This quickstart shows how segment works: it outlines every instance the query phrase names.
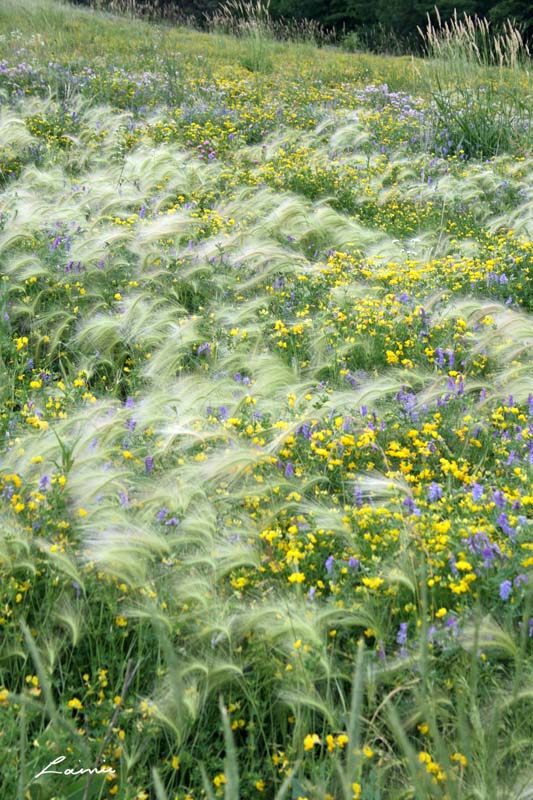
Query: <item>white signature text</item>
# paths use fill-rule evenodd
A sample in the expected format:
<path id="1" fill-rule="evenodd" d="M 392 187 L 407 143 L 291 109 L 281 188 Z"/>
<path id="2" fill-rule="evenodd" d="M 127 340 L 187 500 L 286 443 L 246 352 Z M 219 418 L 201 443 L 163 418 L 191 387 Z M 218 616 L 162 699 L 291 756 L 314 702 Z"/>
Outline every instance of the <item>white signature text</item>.
<path id="1" fill-rule="evenodd" d="M 59 757 L 50 762 L 47 766 L 36 775 L 33 777 L 36 779 L 45 774 L 61 774 L 67 776 L 76 776 L 90 774 L 90 775 L 99 774 L 110 774 L 115 772 L 114 768 L 105 766 L 89 768 L 80 768 L 76 769 L 68 768 L 64 770 L 56 770 L 50 768 L 60 764 L 67 759 L 64 755 Z"/>

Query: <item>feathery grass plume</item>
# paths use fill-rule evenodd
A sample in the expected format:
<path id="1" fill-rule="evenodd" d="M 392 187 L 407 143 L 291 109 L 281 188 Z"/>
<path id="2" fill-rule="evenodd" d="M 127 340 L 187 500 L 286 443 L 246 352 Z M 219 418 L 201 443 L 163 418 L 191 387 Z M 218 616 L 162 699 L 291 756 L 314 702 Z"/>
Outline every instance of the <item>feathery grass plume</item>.
<path id="1" fill-rule="evenodd" d="M 84 527 L 83 542 L 83 556 L 86 563 L 91 563 L 110 576 L 114 576 L 133 587 L 140 587 L 146 584 L 150 568 L 154 561 L 170 553 L 171 543 L 167 537 L 155 530 L 156 527 L 138 526 L 124 514 L 115 509 L 110 509 L 100 515 L 97 525 L 87 521 Z"/>
<path id="2" fill-rule="evenodd" d="M 216 451 L 197 468 L 203 479 L 215 484 L 224 481 L 228 487 L 232 487 L 242 478 L 250 474 L 252 469 L 268 461 L 268 457 L 264 452 L 250 447 L 246 447 L 234 442 L 233 446 L 221 451 Z"/>
<path id="3" fill-rule="evenodd" d="M 278 196 L 276 207 L 259 222 L 250 228 L 251 236 L 262 238 L 266 234 L 277 237 L 291 235 L 297 243 L 304 244 L 315 236 L 315 244 L 320 247 L 336 247 L 340 249 L 350 245 L 360 247 L 368 246 L 376 241 L 376 233 L 365 228 L 360 224 L 337 212 L 322 202 L 312 204 L 295 196 L 288 196 L 280 202 Z"/>
<path id="4" fill-rule="evenodd" d="M 110 498 L 118 498 L 123 493 L 127 493 L 127 481 L 129 474 L 125 467 L 114 468 L 108 460 L 113 439 L 123 435 L 123 424 L 118 430 L 113 430 L 113 423 L 105 416 L 99 426 L 99 418 L 92 418 L 89 413 L 76 419 L 70 419 L 48 430 L 43 434 L 31 434 L 22 440 L 24 446 L 8 454 L 11 469 L 21 474 L 27 474 L 33 472 L 29 467 L 30 458 L 37 449 L 44 463 L 68 477 L 64 493 L 70 511 L 77 515 L 79 508 L 89 512 L 89 516 L 78 521 L 79 526 L 84 527 L 86 519 L 93 517 L 95 526 L 105 507 L 104 500 L 108 502 Z M 90 411 L 96 416 L 93 407 Z"/>
<path id="5" fill-rule="evenodd" d="M 20 285 L 23 281 L 34 278 L 46 277 L 49 273 L 49 269 L 35 254 L 25 253 L 12 254 L 5 257 L 3 264 L 3 273 L 11 278 L 17 285 L 9 289 L 13 292 L 20 292 Z"/>
<path id="6" fill-rule="evenodd" d="M 260 352 L 255 354 L 246 367 L 250 371 L 253 382 L 253 394 L 265 398 L 276 396 L 284 390 L 294 388 L 298 391 L 294 369 L 283 362 L 281 358 L 275 354 Z M 221 360 L 222 367 L 230 369 L 239 366 L 238 356 L 229 355 Z"/>
<path id="7" fill-rule="evenodd" d="M 261 295 L 246 300 L 235 306 L 217 305 L 213 310 L 214 319 L 226 328 L 235 327 L 246 327 L 255 325 L 258 318 L 258 314 L 262 309 L 266 310 L 267 302 L 265 298 Z"/>
<path id="8" fill-rule="evenodd" d="M 121 615 L 126 619 L 133 622 L 150 623 L 155 626 L 158 630 L 164 630 L 167 635 L 171 635 L 173 630 L 173 625 L 172 620 L 169 615 L 152 603 L 148 602 L 143 597 L 143 601 L 134 605 L 130 602 L 129 604 L 121 606 L 120 611 Z M 150 587 L 154 586 L 154 582 L 149 582 Z"/>
<path id="9" fill-rule="evenodd" d="M 316 214 L 306 235 L 317 235 L 320 242 L 324 242 L 324 247 L 334 247 L 338 249 L 344 249 L 354 247 L 363 250 L 376 243 L 376 238 L 381 241 L 384 237 L 345 216 L 333 210 L 325 203 L 316 205 Z"/>
<path id="10" fill-rule="evenodd" d="M 12 470 L 19 470 L 23 474 L 39 468 L 30 466 L 34 448 L 39 450 L 43 462 L 64 467 L 67 471 L 71 468 L 73 460 L 79 460 L 80 465 L 86 460 L 92 464 L 96 459 L 110 456 L 105 448 L 109 447 L 113 439 L 118 434 L 115 404 L 111 401 L 102 400 L 79 410 L 78 414 L 73 414 L 65 419 L 56 420 L 42 432 L 29 434 L 19 440 L 22 447 L 10 450 L 6 457 L 6 464 L 10 464 Z M 123 426 L 123 418 L 119 422 L 119 427 Z"/>
<path id="11" fill-rule="evenodd" d="M 92 223 L 91 234 L 97 229 L 101 229 L 101 224 L 106 222 L 111 215 L 116 214 L 116 219 L 141 205 L 144 195 L 134 186 L 128 186 L 128 201 L 119 193 L 117 197 L 117 185 L 120 185 L 120 171 L 107 168 L 105 172 L 91 180 L 89 187 L 81 200 L 80 212 Z M 118 241 L 129 238 L 130 232 L 108 226 L 109 245 L 113 241 Z"/>
<path id="12" fill-rule="evenodd" d="M 270 22 L 269 6 L 270 4 L 269 0 L 265 3 L 260 0 L 253 2 L 246 0 L 226 0 L 219 8 L 217 12 L 209 20 L 211 24 L 217 27 L 224 27 L 230 32 L 235 34 L 246 35 L 257 29 L 268 29 Z"/>
<path id="13" fill-rule="evenodd" d="M 63 598 L 61 602 L 56 605 L 53 614 L 54 619 L 58 624 L 68 631 L 71 639 L 72 646 L 76 647 L 79 642 L 83 632 L 84 624 L 84 618 L 80 609 L 75 608 L 69 599 Z"/>
<path id="14" fill-rule="evenodd" d="M 320 719 L 319 725 L 323 722 L 327 723 L 330 729 L 334 730 L 339 728 L 339 716 L 334 712 L 328 699 L 321 697 L 313 687 L 307 686 L 305 690 L 299 691 L 295 689 L 280 690 L 277 700 L 288 708 L 292 713 L 296 720 L 295 724 L 294 737 L 296 741 L 303 739 L 307 723 L 306 714 L 311 714 L 313 720 Z"/>
<path id="15" fill-rule="evenodd" d="M 131 249 L 133 253 L 153 243 L 157 243 L 161 240 L 166 240 L 171 239 L 178 245 L 185 237 L 190 238 L 193 231 L 194 221 L 188 211 L 184 210 L 179 210 L 170 215 L 166 214 L 162 214 L 156 217 L 149 218 L 143 226 L 139 227 L 132 238 Z"/>
<path id="16" fill-rule="evenodd" d="M 350 153 L 355 152 L 367 152 L 371 143 L 371 139 L 368 131 L 360 119 L 358 112 L 348 116 L 344 124 L 338 125 L 338 120 L 335 120 L 335 129 L 329 140 L 329 148 L 335 152 L 349 151 Z M 317 131 L 322 130 L 322 125 Z"/>
<path id="17" fill-rule="evenodd" d="M 441 321 L 452 318 L 463 318 L 473 325 L 482 321 L 487 317 L 494 318 L 497 331 L 504 330 L 507 334 L 508 329 L 504 326 L 510 326 L 512 336 L 512 331 L 516 330 L 516 336 L 531 335 L 531 324 L 527 314 L 509 309 L 502 303 L 495 301 L 489 301 L 473 297 L 455 299 L 449 302 L 446 307 L 441 308 L 438 315 L 435 319 Z"/>
<path id="18" fill-rule="evenodd" d="M 162 508 L 169 508 L 169 513 L 179 520 L 179 530 L 172 539 L 173 547 L 178 547 L 185 552 L 192 548 L 208 549 L 213 547 L 217 528 L 217 520 L 215 510 L 207 500 L 203 488 L 188 481 L 186 472 L 180 466 L 174 473 L 175 477 L 173 481 L 171 469 L 154 488 L 154 482 L 148 478 L 141 482 L 136 483 L 140 506 L 136 511 L 135 517 L 139 524 L 145 524 L 149 527 L 157 517 Z M 166 536 L 170 535 L 167 527 Z"/>
<path id="19" fill-rule="evenodd" d="M 232 261 L 239 264 L 239 271 L 242 267 L 247 268 L 247 273 L 252 276 L 239 281 L 241 291 L 247 291 L 261 284 L 273 273 L 280 273 L 285 274 L 293 271 L 298 268 L 304 270 L 308 262 L 302 254 L 296 253 L 267 238 L 260 238 L 256 235 L 246 240 L 241 247 L 232 254 Z"/>
<path id="20" fill-rule="evenodd" d="M 201 431 L 202 418 L 196 415 L 180 416 L 181 421 L 177 422 L 170 420 L 158 427 L 158 433 L 160 437 L 159 451 L 162 456 L 169 455 L 179 449 L 180 453 L 185 454 L 192 449 L 196 450 L 199 445 L 216 447 L 217 443 L 227 446 L 231 441 L 231 447 L 236 446 L 236 440 L 225 432 L 221 430 L 207 431 Z M 198 469 L 197 464 L 191 469 Z"/>
<path id="21" fill-rule="evenodd" d="M 401 585 L 408 589 L 412 596 L 416 598 L 418 594 L 416 573 L 414 565 L 412 561 L 405 559 L 403 564 L 385 570 L 383 574 L 384 580 L 391 585 Z"/>
<path id="22" fill-rule="evenodd" d="M 469 652 L 476 652 L 480 649 L 487 652 L 496 651 L 507 658 L 514 659 L 518 652 L 518 646 L 513 636 L 503 629 L 489 614 L 480 619 L 474 620 L 464 626 L 459 637 L 460 644 Z"/>
<path id="23" fill-rule="evenodd" d="M 418 182 L 405 189 L 405 195 L 423 201 L 442 201 L 445 206 L 453 208 L 463 204 L 472 204 L 472 210 L 478 222 L 484 222 L 494 214 L 490 203 L 485 201 L 492 197 L 497 197 L 498 190 L 501 186 L 501 178 L 492 170 L 473 168 L 464 176 L 449 174 L 441 175 L 430 183 Z"/>
<path id="24" fill-rule="evenodd" d="M 366 247 L 364 255 L 371 259 L 378 259 L 384 263 L 401 263 L 405 257 L 405 248 L 402 242 L 383 235 L 379 231 L 379 235 L 374 233 L 374 240 Z M 371 270 L 376 267 L 370 267 Z"/>
<path id="25" fill-rule="evenodd" d="M 251 546 L 250 541 L 253 536 L 253 531 L 246 531 L 246 540 L 248 544 L 242 543 L 239 541 L 242 535 L 241 529 L 224 530 L 224 537 L 228 537 L 237 541 L 227 542 L 225 538 L 219 541 L 215 547 L 214 551 L 215 563 L 215 578 L 217 582 L 224 577 L 229 575 L 234 571 L 241 568 L 250 568 L 257 570 L 261 563 L 259 552 Z"/>
<path id="26" fill-rule="evenodd" d="M 254 0 L 226 0 L 207 19 L 211 31 L 229 33 L 239 37 L 244 44 L 245 48 L 240 60 L 242 66 L 252 72 L 269 72 L 273 67 L 271 41 L 273 37 L 274 30 L 269 11 L 270 0 Z"/>
<path id="27" fill-rule="evenodd" d="M 322 412 L 329 411 L 333 413 L 348 413 L 367 404 L 373 405 L 381 402 L 386 403 L 390 396 L 399 392 L 407 384 L 403 378 L 398 378 L 393 374 L 370 381 L 359 389 L 351 391 L 333 390 L 321 407 Z M 410 385 L 414 376 L 410 375 L 406 378 Z"/>
<path id="28" fill-rule="evenodd" d="M 19 323 L 23 330 L 27 324 L 30 328 L 32 321 L 38 320 L 43 331 L 49 331 L 41 337 L 42 345 L 46 344 L 46 350 L 52 358 L 58 356 L 61 351 L 66 356 L 66 343 L 69 339 L 74 328 L 77 318 L 75 314 L 64 309 L 56 309 L 41 314 L 39 310 L 41 295 L 39 295 L 32 304 L 17 303 L 12 306 L 13 319 Z M 46 297 L 44 292 L 42 300 L 46 303 Z M 48 341 L 44 343 L 44 336 L 48 336 Z"/>
<path id="29" fill-rule="evenodd" d="M 141 195 L 146 198 L 162 183 L 167 194 L 161 195 L 155 209 L 157 213 L 169 198 L 175 199 L 176 194 L 188 194 L 200 189 L 207 183 L 212 184 L 220 169 L 217 165 L 206 165 L 193 161 L 188 153 L 177 150 L 175 146 L 167 145 L 160 145 L 156 147 L 141 146 L 125 157 L 120 176 L 121 183 L 128 184 L 137 187 Z"/>
<path id="30" fill-rule="evenodd" d="M 0 235 L 0 252 L 5 251 L 24 239 L 33 241 L 35 233 L 42 230 L 46 227 L 54 225 L 58 222 L 66 224 L 77 222 L 79 218 L 79 210 L 76 204 L 68 201 L 61 202 L 62 198 L 57 197 L 57 204 L 52 208 L 47 201 L 42 200 L 41 194 L 42 190 L 36 188 L 34 192 L 25 194 L 21 193 L 16 197 L 12 197 L 7 192 L 5 196 L 5 207 L 9 215 L 10 223 L 9 228 Z"/>
<path id="31" fill-rule="evenodd" d="M 332 287 L 329 294 L 332 300 L 338 304 L 344 303 L 349 304 L 355 304 L 365 298 L 380 298 L 383 294 L 383 288 L 378 286 L 373 285 L 369 282 L 363 281 L 348 283 L 338 286 Z"/>
<path id="32" fill-rule="evenodd" d="M 529 350 L 533 341 L 533 323 L 527 315 L 513 312 L 503 313 L 494 319 L 494 328 L 488 330 L 478 338 L 475 350 L 485 350 L 493 353 L 495 358 L 501 361 L 507 360 L 509 355 L 516 355 Z"/>
<path id="33" fill-rule="evenodd" d="M 401 478 L 392 479 L 380 474 L 376 472 L 365 474 L 361 474 L 356 477 L 353 483 L 354 488 L 360 491 L 363 497 L 367 498 L 373 503 L 386 503 L 392 498 L 399 496 L 412 497 L 412 492 L 411 488 L 407 482 Z"/>
<path id="34" fill-rule="evenodd" d="M 459 18 L 456 8 L 452 17 L 443 23 L 436 8 L 437 26 L 433 23 L 428 12 L 425 30 L 418 28 L 428 54 L 437 59 L 446 59 L 463 58 L 466 62 L 484 66 L 494 66 L 514 68 L 522 64 L 529 56 L 529 49 L 520 32 L 510 19 L 506 20 L 501 32 L 493 35 L 489 20 L 466 14 Z"/>
<path id="35" fill-rule="evenodd" d="M 173 322 L 169 325 L 164 343 L 158 349 L 154 351 L 151 358 L 143 370 L 144 377 L 150 381 L 169 383 L 184 369 L 187 358 L 191 355 L 194 344 L 201 338 L 199 332 L 199 322 L 194 318 L 183 318 L 177 323 Z"/>
<path id="36" fill-rule="evenodd" d="M 253 223 L 261 220 L 268 214 L 277 208 L 280 199 L 280 193 L 267 186 L 251 184 L 253 185 L 239 185 L 225 198 L 221 198 L 220 211 L 226 216 L 240 216 L 244 207 L 246 210 L 245 219 Z M 262 145 L 256 148 L 247 147 L 237 153 L 237 159 L 240 155 L 248 166 L 248 161 L 258 160 L 262 152 L 270 152 L 268 149 L 272 141 L 272 158 L 285 140 L 284 138 L 278 139 L 275 133 L 265 141 L 266 151 L 263 151 Z M 273 144 L 279 141 L 278 148 Z M 248 154 L 245 159 L 242 153 Z M 285 192 L 281 196 L 286 197 Z"/>
<path id="37" fill-rule="evenodd" d="M 175 320 L 185 313 L 185 309 L 176 303 L 172 303 L 163 297 L 153 297 L 149 292 L 136 292 L 121 298 L 120 306 L 113 316 L 106 314 L 98 313 L 81 323 L 75 337 L 76 343 L 80 345 L 83 351 L 91 353 L 93 348 L 100 354 L 109 357 L 116 355 L 116 351 L 124 351 L 141 343 L 150 348 L 155 348 L 167 336 L 169 331 L 175 324 Z"/>
<path id="38" fill-rule="evenodd" d="M 65 576 L 79 587 L 79 591 L 85 593 L 85 583 L 81 573 L 79 563 L 70 555 L 59 550 L 52 551 L 49 542 L 40 538 L 35 541 L 36 546 L 46 558 L 53 570 L 59 575 Z"/>
<path id="39" fill-rule="evenodd" d="M 104 524 L 106 516 L 103 503 L 112 500 L 117 501 L 121 495 L 127 495 L 129 473 L 124 469 L 113 469 L 105 465 L 109 462 L 104 462 L 101 453 L 98 457 L 82 459 L 78 457 L 69 471 L 68 488 L 68 495 L 71 508 L 75 513 L 79 513 L 77 509 L 84 508 L 93 519 L 94 524 Z M 82 518 L 78 524 L 84 528 L 85 522 Z"/>
<path id="40" fill-rule="evenodd" d="M 27 537 L 23 526 L 17 517 L 11 514 L 6 514 L 2 521 L 2 525 L 0 529 L 0 561 L 5 571 L 13 574 L 19 571 L 31 574 L 35 574 L 37 570 L 32 555 L 32 549 L 31 544 Z"/>
<path id="41" fill-rule="evenodd" d="M 433 375 L 428 375 L 428 381 L 426 386 L 419 392 L 418 392 L 414 401 L 414 407 L 418 410 L 422 410 L 425 408 L 431 408 L 450 391 L 449 382 L 449 377 L 445 375 L 436 377 Z M 481 380 L 469 380 L 463 389 L 466 396 L 472 396 L 482 391 L 486 386 L 486 381 Z"/>
<path id="42" fill-rule="evenodd" d="M 533 201 L 529 199 L 519 204 L 513 209 L 507 208 L 504 213 L 492 218 L 489 225 L 489 229 L 491 233 L 495 233 L 502 229 L 516 231 L 516 233 L 531 238 L 533 235 Z"/>
<path id="43" fill-rule="evenodd" d="M 243 636 L 252 631 L 269 642 L 273 646 L 288 654 L 294 653 L 293 642 L 298 639 L 309 642 L 320 651 L 321 645 L 327 641 L 330 627 L 359 627 L 366 628 L 377 624 L 376 618 L 369 607 L 359 604 L 349 610 L 326 606 L 322 608 L 311 606 L 302 600 L 280 596 L 257 607 L 250 607 L 241 611 L 233 620 L 233 625 L 236 635 Z M 325 674 L 329 674 L 332 666 L 325 653 L 320 660 Z"/>
<path id="44" fill-rule="evenodd" d="M 250 229 L 250 233 L 254 239 L 257 237 L 262 238 L 266 234 L 277 236 L 281 235 L 285 237 L 288 233 L 296 234 L 306 226 L 311 208 L 311 203 L 295 194 L 288 194 L 280 198 L 268 189 L 261 194 L 256 195 L 251 206 L 252 213 L 268 202 L 271 209 L 264 208 L 264 214 L 262 219 L 256 222 L 255 226 Z"/>
<path id="45" fill-rule="evenodd" d="M 100 276 L 104 276 L 113 271 L 117 271 L 128 266 L 129 262 L 128 258 L 118 250 L 122 242 L 128 241 L 122 231 L 109 227 L 103 227 L 100 221 L 95 220 L 93 227 L 84 234 L 77 236 L 72 243 L 69 252 L 70 259 L 74 262 L 82 262 L 85 271 L 100 282 Z M 112 249 L 115 251 L 111 262 L 108 255 Z"/>
<path id="46" fill-rule="evenodd" d="M 189 737 L 200 710 L 199 692 L 197 688 L 197 681 L 190 678 L 187 682 L 176 683 L 176 688 L 161 688 L 154 699 L 149 701 L 151 717 L 162 729 L 173 737 L 173 749 L 179 749 Z M 181 697 L 178 700 L 178 686 Z"/>
<path id="47" fill-rule="evenodd" d="M 495 377 L 494 385 L 491 389 L 491 396 L 504 399 L 510 396 L 518 403 L 526 403 L 532 391 L 531 380 L 531 375 L 532 365 L 529 360 L 524 364 L 517 366 L 512 365 L 512 361 L 525 350 L 529 353 L 532 344 L 525 344 L 519 347 L 519 352 L 509 353 L 509 358 L 511 358 L 511 365 L 504 367 L 496 372 Z"/>
<path id="48" fill-rule="evenodd" d="M 205 419 L 206 405 L 211 402 L 223 402 L 229 399 L 235 387 L 229 379 L 212 382 L 202 376 L 184 375 L 165 384 L 163 389 L 153 388 L 148 392 L 144 392 L 136 408 L 135 414 L 140 424 L 148 426 L 154 424 L 158 427 L 172 421 L 172 417 L 177 417 L 182 423 L 186 416 L 189 420 Z"/>
<path id="49" fill-rule="evenodd" d="M 34 143 L 34 138 L 25 124 L 24 119 L 19 116 L 16 112 L 7 110 L 5 107 L 0 110 L 0 139 L 3 148 L 9 148 L 16 153 L 20 153 L 25 148 Z"/>

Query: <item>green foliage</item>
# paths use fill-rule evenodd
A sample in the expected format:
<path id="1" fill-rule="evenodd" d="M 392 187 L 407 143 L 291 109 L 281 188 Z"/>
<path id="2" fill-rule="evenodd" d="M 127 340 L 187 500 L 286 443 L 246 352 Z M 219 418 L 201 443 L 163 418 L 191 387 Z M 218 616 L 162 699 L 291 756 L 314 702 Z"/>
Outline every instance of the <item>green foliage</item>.
<path id="1" fill-rule="evenodd" d="M 7 0 L 0 7 L 1 156 L 0 275 L 0 735 L 5 796 L 38 800 L 182 800 L 259 798 L 331 800 L 523 798 L 531 793 L 533 612 L 532 471 L 533 212 L 530 194 L 533 160 L 526 126 L 530 89 L 528 65 L 510 27 L 497 39 L 457 27 L 432 31 L 433 58 L 391 58 L 330 48 L 320 27 L 282 22 L 264 5 L 227 4 L 206 33 L 40 0 L 26 6 Z M 38 774 L 64 754 L 63 768 L 110 766 L 106 775 Z M 492 121 L 508 123 L 509 139 Z"/>

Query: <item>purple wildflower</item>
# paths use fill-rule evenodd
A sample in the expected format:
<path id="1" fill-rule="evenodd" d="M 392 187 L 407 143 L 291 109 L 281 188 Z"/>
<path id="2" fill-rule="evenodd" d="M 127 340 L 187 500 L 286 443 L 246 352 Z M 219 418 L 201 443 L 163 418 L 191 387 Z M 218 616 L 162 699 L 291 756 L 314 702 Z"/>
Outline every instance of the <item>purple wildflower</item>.
<path id="1" fill-rule="evenodd" d="M 471 493 L 474 501 L 477 502 L 482 498 L 484 491 L 483 487 L 479 484 L 476 481 L 473 485 Z"/>
<path id="2" fill-rule="evenodd" d="M 457 635 L 459 631 L 459 625 L 458 620 L 454 616 L 448 615 L 445 622 L 445 627 L 453 634 Z"/>
<path id="3" fill-rule="evenodd" d="M 443 492 L 441 487 L 438 483 L 432 482 L 428 488 L 428 493 L 430 502 L 435 502 L 443 497 Z"/>
<path id="4" fill-rule="evenodd" d="M 407 497 L 402 504 L 409 510 L 409 513 L 418 517 L 422 515 L 421 514 L 420 510 L 416 505 L 414 501 L 411 497 Z"/>
<path id="5" fill-rule="evenodd" d="M 492 495 L 493 502 L 494 502 L 497 508 L 502 508 L 505 506 L 506 502 L 505 496 L 503 494 L 500 490 L 495 490 Z"/>
<path id="6" fill-rule="evenodd" d="M 515 532 L 509 523 L 508 518 L 506 514 L 502 512 L 499 516 L 497 520 L 498 525 L 501 529 L 507 536 L 512 537 Z"/>
<path id="7" fill-rule="evenodd" d="M 509 580 L 504 580 L 500 585 L 499 591 L 500 597 L 503 601 L 507 601 L 512 593 L 512 582 Z"/>
<path id="8" fill-rule="evenodd" d="M 407 642 L 407 633 L 408 623 L 404 622 L 400 624 L 396 639 L 397 643 L 404 646 Z"/>

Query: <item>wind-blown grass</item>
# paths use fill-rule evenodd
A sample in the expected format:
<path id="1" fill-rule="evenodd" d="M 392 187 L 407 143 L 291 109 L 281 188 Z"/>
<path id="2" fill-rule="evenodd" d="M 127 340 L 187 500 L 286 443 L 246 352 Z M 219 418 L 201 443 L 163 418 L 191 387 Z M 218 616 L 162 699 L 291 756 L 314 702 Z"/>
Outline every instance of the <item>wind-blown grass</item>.
<path id="1" fill-rule="evenodd" d="M 531 701 L 533 459 L 531 157 L 524 137 L 519 149 L 459 152 L 435 138 L 435 113 L 427 82 L 456 68 L 448 51 L 423 61 L 392 60 L 267 39 L 268 64 L 247 65 L 251 35 L 200 34 L 42 1 L 22 12 L 5 2 L 0 77 L 0 259 L 1 528 L 0 533 L 0 703 L 4 780 L 9 796 L 195 800 L 203 797 L 250 798 L 523 798 L 530 795 Z M 496 66 L 498 103 L 508 89 L 527 103 L 527 65 Z M 114 775 L 36 775 L 61 754 L 64 768 L 107 763 Z M 482 63 L 463 91 L 480 92 L 478 81 L 494 67 Z"/>

